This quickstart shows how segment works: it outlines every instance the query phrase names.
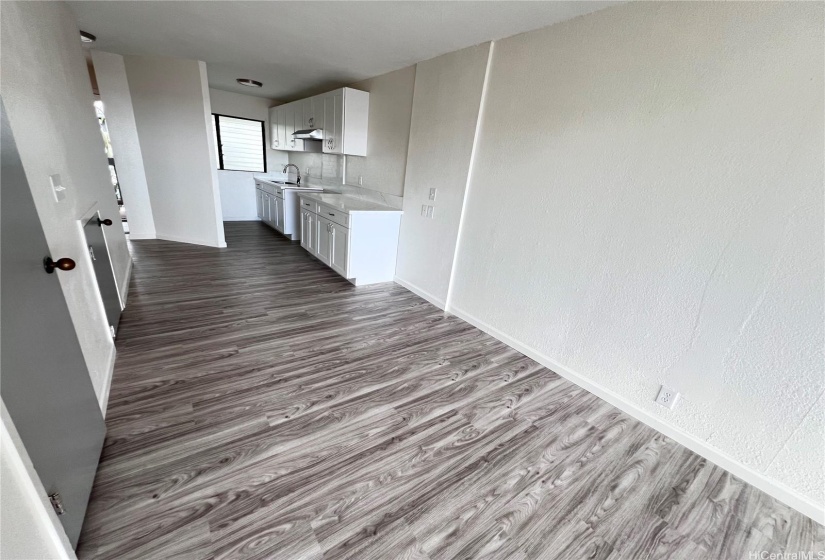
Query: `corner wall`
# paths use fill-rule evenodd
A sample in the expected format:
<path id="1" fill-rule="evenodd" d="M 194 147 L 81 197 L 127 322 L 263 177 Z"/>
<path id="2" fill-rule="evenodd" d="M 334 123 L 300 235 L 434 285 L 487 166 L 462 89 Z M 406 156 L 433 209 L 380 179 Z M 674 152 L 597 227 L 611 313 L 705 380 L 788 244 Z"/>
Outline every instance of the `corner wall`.
<path id="1" fill-rule="evenodd" d="M 539 30 L 495 42 L 446 308 L 798 510 L 823 523 L 825 504 L 825 372 L 823 368 L 823 197 L 825 22 L 822 4 L 782 3 L 678 3 L 629 3 Z M 683 398 L 673 412 L 653 403 L 661 383 L 681 392 Z M 419 246 L 419 267 L 446 242 L 433 236 L 429 248 Z M 422 148 L 411 141 L 408 162 L 416 161 Z M 479 92 L 467 88 L 462 94 L 472 99 Z"/>
<path id="2" fill-rule="evenodd" d="M 91 52 L 98 89 L 104 108 L 117 169 L 117 173 L 129 225 L 130 239 L 155 239 L 156 231 L 142 155 L 123 56 L 95 50 Z"/>
<path id="3" fill-rule="evenodd" d="M 161 239 L 218 247 L 225 247 L 217 173 L 217 161 L 210 118 L 211 113 L 205 64 L 199 61 L 161 57 L 139 56 L 124 56 L 125 64 L 157 235 Z"/>

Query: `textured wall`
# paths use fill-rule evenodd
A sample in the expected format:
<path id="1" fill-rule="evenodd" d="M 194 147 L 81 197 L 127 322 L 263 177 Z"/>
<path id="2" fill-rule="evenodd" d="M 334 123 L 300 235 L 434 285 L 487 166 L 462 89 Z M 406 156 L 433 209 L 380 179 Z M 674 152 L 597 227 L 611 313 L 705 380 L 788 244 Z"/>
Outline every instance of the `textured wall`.
<path id="1" fill-rule="evenodd" d="M 129 223 L 130 239 L 155 239 L 156 233 L 149 192 L 135 120 L 124 60 L 121 55 L 93 50 L 91 52 L 100 95 L 103 104 L 117 169 L 118 178 Z"/>
<path id="2" fill-rule="evenodd" d="M 221 213 L 212 127 L 209 119 L 210 107 L 205 65 L 200 61 L 149 56 L 125 56 L 125 63 L 157 234 L 158 238 L 205 245 L 225 246 Z"/>
<path id="3" fill-rule="evenodd" d="M 403 203 L 404 214 L 401 227 L 396 275 L 401 282 L 443 307 L 447 298 L 476 131 L 483 86 L 491 44 L 485 44 L 447 54 L 418 64 L 416 68 L 413 104 Z M 435 219 L 421 217 L 422 204 L 434 206 Z M 437 188 L 436 201 L 429 201 L 429 188 Z"/>
<path id="4" fill-rule="evenodd" d="M 65 4 L 48 2 L 4 2 L 2 8 L 2 75 L 0 89 L 46 238 L 53 255 L 73 257 L 79 265 L 72 273 L 58 275 L 101 408 L 105 410 L 115 350 L 96 283 L 80 220 L 98 208 L 103 216 L 118 217 L 118 210 L 96 114 L 87 68 L 78 38 L 79 31 L 72 13 Z M 112 227 L 104 231 L 119 289 L 124 287 L 131 262 L 122 228 Z M 66 191 L 66 199 L 56 202 L 49 179 L 52 174 L 59 174 Z"/>
<path id="5" fill-rule="evenodd" d="M 805 497 L 812 504 L 825 505 L 823 466 L 823 152 L 823 5 L 811 3 L 632 3 L 496 42 L 449 306 L 538 352 L 633 407 L 651 415 Z M 673 412 L 652 402 L 662 382 L 682 392 L 684 399 Z"/>

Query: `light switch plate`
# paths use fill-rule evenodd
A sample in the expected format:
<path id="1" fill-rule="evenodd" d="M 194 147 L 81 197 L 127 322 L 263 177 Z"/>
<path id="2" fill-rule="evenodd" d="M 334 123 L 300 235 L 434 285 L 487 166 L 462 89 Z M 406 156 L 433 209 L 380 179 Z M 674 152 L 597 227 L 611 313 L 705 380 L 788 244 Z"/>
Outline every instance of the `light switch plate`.
<path id="1" fill-rule="evenodd" d="M 436 196 L 437 190 L 436 188 L 430 188 L 429 191 L 429 199 L 430 201 L 434 201 L 436 200 Z"/>
<path id="2" fill-rule="evenodd" d="M 427 215 L 427 210 L 428 206 L 426 205 L 422 205 L 421 210 L 421 215 L 422 217 L 426 217 Z"/>
<path id="3" fill-rule="evenodd" d="M 56 202 L 59 202 L 65 199 L 65 194 L 66 188 L 62 184 L 61 178 L 59 174 L 54 174 L 49 177 L 50 182 Z"/>
<path id="4" fill-rule="evenodd" d="M 428 206 L 427 209 L 427 218 L 428 218 L 432 219 L 434 216 L 434 207 L 432 206 Z"/>

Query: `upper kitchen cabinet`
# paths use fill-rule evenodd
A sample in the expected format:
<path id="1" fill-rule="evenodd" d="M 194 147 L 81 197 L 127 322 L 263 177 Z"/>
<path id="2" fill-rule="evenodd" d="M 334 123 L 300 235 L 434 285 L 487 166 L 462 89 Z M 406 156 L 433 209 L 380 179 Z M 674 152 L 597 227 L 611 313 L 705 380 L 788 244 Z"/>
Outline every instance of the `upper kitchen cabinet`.
<path id="1" fill-rule="evenodd" d="M 304 111 L 301 101 L 273 107 L 269 109 L 271 136 L 271 148 L 275 150 L 294 151 L 304 151 L 304 141 L 295 139 L 293 135 L 294 132 L 303 128 Z"/>
<path id="2" fill-rule="evenodd" d="M 279 107 L 273 107 L 269 109 L 270 137 L 270 147 L 274 150 L 282 150 L 286 149 L 285 136 L 285 126 L 283 110 Z"/>
<path id="3" fill-rule="evenodd" d="M 367 156 L 367 141 L 369 102 L 369 93 L 351 88 L 342 88 L 328 93 L 297 101 L 270 109 L 271 147 L 276 150 L 319 152 L 363 156 Z M 320 129 L 323 135 L 323 140 L 305 140 L 295 139 L 293 135 L 297 130 Z"/>
<path id="4" fill-rule="evenodd" d="M 324 153 L 366 156 L 369 108 L 369 93 L 351 88 L 342 88 L 323 95 L 324 101 L 324 138 L 322 149 Z"/>

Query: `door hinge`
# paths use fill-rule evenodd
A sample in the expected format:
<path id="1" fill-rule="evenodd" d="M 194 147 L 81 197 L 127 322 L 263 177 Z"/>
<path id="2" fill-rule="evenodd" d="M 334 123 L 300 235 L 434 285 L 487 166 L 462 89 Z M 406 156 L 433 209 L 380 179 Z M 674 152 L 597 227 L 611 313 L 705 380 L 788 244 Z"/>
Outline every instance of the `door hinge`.
<path id="1" fill-rule="evenodd" d="M 111 336 L 113 339 L 116 338 L 116 334 L 114 326 L 110 324 L 110 332 Z"/>
<path id="2" fill-rule="evenodd" d="M 63 515 L 65 512 L 61 497 L 60 497 L 59 493 L 53 493 L 48 496 L 51 504 L 57 515 Z"/>

